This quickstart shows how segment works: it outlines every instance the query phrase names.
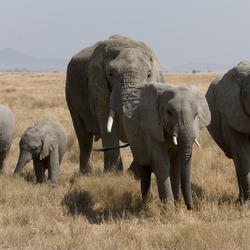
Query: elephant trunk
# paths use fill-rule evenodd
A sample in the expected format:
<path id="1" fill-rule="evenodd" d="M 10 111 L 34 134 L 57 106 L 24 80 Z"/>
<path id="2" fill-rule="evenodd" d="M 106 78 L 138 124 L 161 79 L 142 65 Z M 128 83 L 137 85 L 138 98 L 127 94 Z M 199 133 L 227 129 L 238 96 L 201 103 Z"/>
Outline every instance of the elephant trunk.
<path id="1" fill-rule="evenodd" d="M 115 84 L 115 85 L 111 93 L 110 100 L 110 112 L 107 125 L 107 131 L 111 133 L 114 118 L 115 114 L 118 118 L 119 122 L 119 124 L 122 124 L 123 107 L 129 95 L 133 90 L 135 88 L 144 82 L 145 82 L 145 78 L 143 74 L 136 72 L 129 72 L 131 71 L 124 73 L 121 74 L 121 78 L 120 79 L 122 83 L 120 84 Z"/>
<path id="2" fill-rule="evenodd" d="M 191 177 L 190 179 L 191 171 L 192 150 L 192 146 L 194 141 L 194 137 L 187 132 L 182 131 L 180 134 L 179 132 L 178 141 L 180 165 L 181 188 L 184 200 L 188 210 L 191 210 L 193 207 L 192 197 L 191 188 Z M 185 131 L 189 131 L 191 130 L 187 130 Z"/>
<path id="3" fill-rule="evenodd" d="M 22 153 L 20 153 L 19 157 L 18 162 L 15 169 L 14 174 L 19 174 L 21 173 L 23 169 L 27 162 L 28 163 L 31 159 L 31 157 L 27 157 L 26 154 Z"/>

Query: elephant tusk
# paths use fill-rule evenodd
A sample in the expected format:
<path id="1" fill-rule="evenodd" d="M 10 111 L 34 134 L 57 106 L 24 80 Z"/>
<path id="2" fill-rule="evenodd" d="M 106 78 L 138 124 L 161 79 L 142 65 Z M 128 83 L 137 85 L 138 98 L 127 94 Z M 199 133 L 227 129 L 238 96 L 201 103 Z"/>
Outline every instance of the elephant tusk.
<path id="1" fill-rule="evenodd" d="M 175 136 L 173 136 L 173 143 L 176 145 L 178 145 L 177 141 L 177 137 Z"/>
<path id="2" fill-rule="evenodd" d="M 194 141 L 199 148 L 201 147 L 197 139 L 194 140 Z"/>
<path id="3" fill-rule="evenodd" d="M 109 115 L 107 125 L 107 131 L 110 133 L 112 129 L 113 122 L 115 114 L 115 113 L 111 108 Z"/>

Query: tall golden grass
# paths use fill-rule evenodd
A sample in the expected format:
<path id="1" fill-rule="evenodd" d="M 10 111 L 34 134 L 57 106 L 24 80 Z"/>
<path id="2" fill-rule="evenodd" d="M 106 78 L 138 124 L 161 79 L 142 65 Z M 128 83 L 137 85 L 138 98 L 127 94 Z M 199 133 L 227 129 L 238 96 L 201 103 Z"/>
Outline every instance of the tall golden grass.
<path id="1" fill-rule="evenodd" d="M 211 138 L 206 129 L 202 130 L 198 138 L 202 148 L 194 147 L 192 173 L 192 185 L 195 208 L 192 212 L 187 211 L 183 203 L 178 210 L 173 212 L 159 202 L 155 181 L 152 186 L 152 200 L 145 206 L 141 205 L 140 188 L 139 183 L 126 173 L 114 174 L 102 174 L 103 158 L 102 153 L 96 152 L 91 156 L 97 171 L 91 176 L 83 176 L 79 174 L 78 159 L 79 151 L 69 112 L 66 104 L 64 92 L 65 82 L 65 73 L 8 73 L 0 73 L 0 102 L 10 107 L 16 117 L 16 131 L 4 175 L 0 176 L 0 249 L 130 249 L 249 249 L 250 243 L 250 212 L 246 208 L 236 206 L 235 201 L 237 197 L 237 184 L 233 162 L 228 160 Z M 40 184 L 35 184 L 32 162 L 25 167 L 23 177 L 12 177 L 18 157 L 19 151 L 18 144 L 22 134 L 29 124 L 45 118 L 52 118 L 62 123 L 67 131 L 69 140 L 68 148 L 61 166 L 61 172 L 58 187 L 53 190 L 48 183 Z M 205 93 L 209 84 L 223 73 L 166 73 L 166 81 L 181 85 L 196 85 Z M 131 161 L 130 149 L 122 149 L 123 160 L 127 169 Z"/>

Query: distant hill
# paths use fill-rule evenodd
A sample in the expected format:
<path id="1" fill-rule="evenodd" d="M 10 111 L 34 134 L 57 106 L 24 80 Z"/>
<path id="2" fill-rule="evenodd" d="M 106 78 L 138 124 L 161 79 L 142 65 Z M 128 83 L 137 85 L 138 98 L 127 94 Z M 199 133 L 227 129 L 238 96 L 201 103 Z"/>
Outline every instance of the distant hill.
<path id="1" fill-rule="evenodd" d="M 40 58 L 31 56 L 14 49 L 2 49 L 4 50 L 0 50 L 0 71 L 39 71 L 43 72 L 50 71 L 66 71 L 67 65 L 69 61 L 64 59 L 54 58 Z"/>
<path id="2" fill-rule="evenodd" d="M 200 71 L 204 72 L 215 71 L 227 71 L 235 66 L 233 65 L 224 65 L 212 63 L 199 62 L 195 62 L 193 63 L 189 63 L 176 66 L 169 69 L 168 70 L 168 71 L 181 72 L 195 72 Z"/>
<path id="3" fill-rule="evenodd" d="M 15 49 L 6 49 L 0 50 L 0 71 L 38 71 L 42 72 L 51 71 L 49 72 L 58 71 L 62 72 L 66 70 L 69 60 L 62 59 L 58 58 L 44 58 L 34 57 L 26 54 Z M 227 71 L 233 67 L 233 65 L 223 65 L 211 63 L 199 62 L 189 63 L 180 65 L 167 69 L 167 71 L 180 72 L 196 72 L 200 71 L 204 72 L 213 71 Z"/>

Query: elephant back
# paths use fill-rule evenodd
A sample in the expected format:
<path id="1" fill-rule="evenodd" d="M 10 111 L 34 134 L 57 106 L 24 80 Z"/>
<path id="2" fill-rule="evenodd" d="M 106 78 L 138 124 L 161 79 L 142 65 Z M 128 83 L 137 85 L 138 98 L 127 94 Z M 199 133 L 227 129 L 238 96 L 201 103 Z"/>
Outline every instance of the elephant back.
<path id="1" fill-rule="evenodd" d="M 11 142 L 15 128 L 15 117 L 13 113 L 7 106 L 0 104 L 0 142 L 5 143 L 3 144 L 7 143 L 7 144 Z M 1 148 L 1 144 L 0 146 Z"/>

